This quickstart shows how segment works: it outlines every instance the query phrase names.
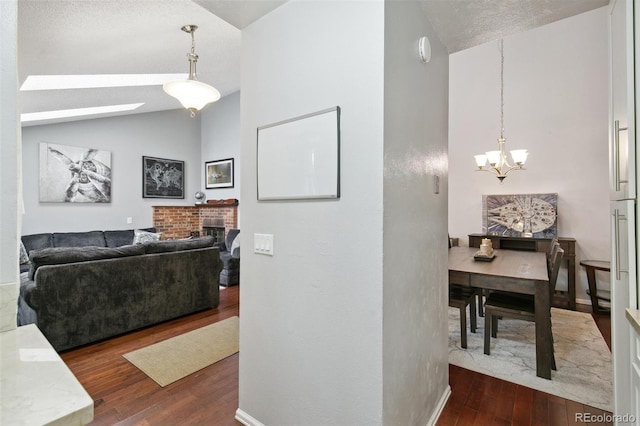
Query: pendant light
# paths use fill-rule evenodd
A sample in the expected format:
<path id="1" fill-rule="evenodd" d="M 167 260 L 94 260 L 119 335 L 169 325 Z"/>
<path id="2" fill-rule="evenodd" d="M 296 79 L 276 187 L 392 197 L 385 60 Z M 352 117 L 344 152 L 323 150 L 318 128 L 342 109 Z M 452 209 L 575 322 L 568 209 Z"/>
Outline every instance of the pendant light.
<path id="1" fill-rule="evenodd" d="M 501 39 L 499 44 L 501 57 L 500 91 L 501 105 L 501 129 L 500 138 L 498 139 L 499 149 L 494 151 L 490 151 L 480 155 L 475 155 L 476 163 L 478 167 L 477 171 L 490 171 L 495 173 L 497 178 L 502 182 L 510 171 L 522 169 L 526 161 L 528 154 L 526 149 L 511 150 L 510 152 L 514 165 L 509 164 L 505 151 L 505 144 L 506 140 L 504 136 L 504 59 L 503 40 Z M 486 168 L 487 161 L 490 167 Z"/>
<path id="2" fill-rule="evenodd" d="M 183 107 L 191 112 L 191 118 L 195 117 L 196 112 L 201 110 L 205 106 L 220 99 L 220 92 L 213 87 L 207 84 L 197 81 L 196 64 L 199 56 L 195 53 L 195 44 L 194 33 L 198 27 L 197 25 L 184 25 L 181 30 L 191 34 L 192 42 L 191 50 L 188 54 L 189 68 L 189 75 L 187 80 L 175 80 L 167 82 L 163 86 L 163 90 L 171 96 L 179 100 Z"/>

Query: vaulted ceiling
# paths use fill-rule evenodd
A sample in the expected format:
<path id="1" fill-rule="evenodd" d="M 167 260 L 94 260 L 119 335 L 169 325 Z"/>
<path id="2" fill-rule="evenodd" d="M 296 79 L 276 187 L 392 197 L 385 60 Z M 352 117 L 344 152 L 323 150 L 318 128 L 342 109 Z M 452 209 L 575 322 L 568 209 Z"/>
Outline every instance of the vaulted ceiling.
<path id="1" fill-rule="evenodd" d="M 178 73 L 188 73 L 187 54 L 191 48 L 191 37 L 179 29 L 187 23 L 200 26 L 195 34 L 196 50 L 198 54 L 198 79 L 214 86 L 225 96 L 240 89 L 240 51 L 241 29 L 283 4 L 286 1 L 200 0 L 18 0 L 19 84 L 29 75 Z M 606 5 L 609 0 L 420 0 L 422 7 L 442 41 L 451 53 Z M 140 113 L 180 108 L 178 102 L 164 93 L 160 85 L 155 86 L 29 91 L 20 92 L 21 113 L 144 102 L 143 106 L 129 113 Z M 46 123 L 70 120 L 58 119 Z M 104 116 L 126 114 L 112 113 Z"/>

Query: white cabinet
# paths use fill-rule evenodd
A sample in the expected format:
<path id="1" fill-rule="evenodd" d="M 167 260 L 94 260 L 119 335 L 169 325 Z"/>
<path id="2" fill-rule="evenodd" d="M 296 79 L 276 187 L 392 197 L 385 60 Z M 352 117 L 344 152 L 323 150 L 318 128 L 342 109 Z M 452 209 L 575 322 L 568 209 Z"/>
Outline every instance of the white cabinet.
<path id="1" fill-rule="evenodd" d="M 613 201 L 611 207 L 612 228 L 611 291 L 611 305 L 612 345 L 614 392 L 614 414 L 623 414 L 633 412 L 635 401 L 638 397 L 631 392 L 632 386 L 630 372 L 632 368 L 631 357 L 630 325 L 625 316 L 626 308 L 637 308 L 635 259 L 636 255 L 636 241 L 635 234 L 636 224 L 635 201 L 631 200 Z"/>
<path id="2" fill-rule="evenodd" d="M 614 414 L 621 416 L 630 413 L 640 412 L 640 364 L 636 365 L 637 338 L 625 316 L 626 309 L 637 309 L 637 263 L 636 246 L 637 242 L 636 185 L 636 142 L 635 129 L 636 117 L 635 104 L 636 100 L 635 81 L 635 49 L 640 43 L 635 43 L 634 20 L 640 24 L 640 15 L 634 16 L 634 9 L 640 8 L 640 0 L 611 0 L 610 7 L 610 132 L 609 141 L 611 215 L 612 222 L 611 287 L 612 354 L 613 360 Z"/>
<path id="3" fill-rule="evenodd" d="M 610 12 L 610 83 L 611 96 L 610 107 L 610 129 L 609 146 L 610 168 L 610 196 L 612 200 L 636 198 L 635 128 L 634 87 L 634 33 L 633 18 L 634 0 L 612 0 Z"/>
<path id="4" fill-rule="evenodd" d="M 630 374 L 632 402 L 632 407 L 629 413 L 629 418 L 625 419 L 620 419 L 619 423 L 631 424 L 640 426 L 640 311 L 629 308 L 626 312 L 626 316 L 630 326 L 631 358 L 631 370 Z"/>

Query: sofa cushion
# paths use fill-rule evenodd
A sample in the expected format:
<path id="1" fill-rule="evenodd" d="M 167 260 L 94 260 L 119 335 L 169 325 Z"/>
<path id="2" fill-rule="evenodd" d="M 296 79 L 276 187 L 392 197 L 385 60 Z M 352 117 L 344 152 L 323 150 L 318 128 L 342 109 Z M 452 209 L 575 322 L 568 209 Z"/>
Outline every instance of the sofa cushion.
<path id="1" fill-rule="evenodd" d="M 134 236 L 134 229 L 129 229 L 127 230 L 112 230 L 104 231 L 104 236 L 107 247 L 118 247 L 133 244 Z M 145 231 L 155 233 L 156 229 L 154 228 L 145 228 L 141 231 Z"/>
<path id="2" fill-rule="evenodd" d="M 115 248 L 101 247 L 84 247 L 80 248 L 72 247 L 56 247 L 33 251 L 30 254 L 30 260 L 29 279 L 33 280 L 36 272 L 39 267 L 45 265 L 50 265 L 63 264 L 95 260 L 141 255 L 145 253 L 145 249 L 143 246 L 129 245 Z"/>
<path id="3" fill-rule="evenodd" d="M 79 232 L 57 233 L 53 233 L 53 237 L 54 247 L 86 247 L 90 246 L 101 247 L 106 247 L 106 243 L 104 237 L 103 231 L 90 231 L 88 232 Z"/>
<path id="4" fill-rule="evenodd" d="M 213 236 L 207 236 L 203 237 L 184 240 L 177 240 L 155 241 L 145 243 L 144 246 L 147 254 L 155 253 L 159 253 L 198 249 L 202 248 L 213 247 L 213 243 L 214 239 Z"/>
<path id="5" fill-rule="evenodd" d="M 50 233 L 44 233 L 40 234 L 34 234 L 22 236 L 21 239 L 23 243 L 28 254 L 33 250 L 38 250 L 46 248 L 53 247 L 53 235 Z"/>
<path id="6" fill-rule="evenodd" d="M 240 232 L 240 230 L 239 229 L 235 229 L 231 228 L 233 229 L 229 229 L 225 238 L 225 243 L 226 249 L 227 251 L 231 251 L 231 247 L 235 239 Z"/>
<path id="7" fill-rule="evenodd" d="M 239 232 L 236 237 L 235 237 L 231 246 L 228 251 L 235 257 L 240 257 L 240 237 Z"/>
<path id="8" fill-rule="evenodd" d="M 141 244 L 153 241 L 158 241 L 163 233 L 157 233 L 145 231 L 137 228 L 134 232 L 133 244 Z"/>
<path id="9" fill-rule="evenodd" d="M 20 245 L 19 262 L 21 265 L 30 263 L 29 262 L 29 257 L 23 242 L 20 239 Z"/>
<path id="10" fill-rule="evenodd" d="M 104 236 L 107 247 L 118 247 L 133 244 L 134 232 L 133 228 L 128 230 L 124 230 L 104 231 Z"/>

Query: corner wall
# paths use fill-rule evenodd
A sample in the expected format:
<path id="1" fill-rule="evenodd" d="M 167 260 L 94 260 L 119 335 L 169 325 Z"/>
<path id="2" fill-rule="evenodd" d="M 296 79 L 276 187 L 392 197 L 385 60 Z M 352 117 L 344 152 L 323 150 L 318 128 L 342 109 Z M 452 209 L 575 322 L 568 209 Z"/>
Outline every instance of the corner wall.
<path id="1" fill-rule="evenodd" d="M 529 153 L 525 171 L 512 171 L 501 185 L 495 175 L 476 171 L 473 155 L 496 149 L 500 130 L 500 56 L 496 41 L 455 53 L 450 56 L 449 229 L 452 237 L 460 237 L 460 244 L 467 245 L 467 235 L 482 231 L 482 194 L 558 193 L 558 235 L 565 237 L 575 237 L 577 241 L 577 260 L 588 259 L 610 260 L 608 169 L 608 51 L 607 6 L 595 10 L 504 38 L 504 112 L 506 149 L 527 148 Z M 577 266 L 577 298 L 579 302 L 590 304 L 586 291 L 587 283 L 584 268 Z M 608 274 L 598 274 L 598 285 L 606 288 L 609 284 Z M 566 274 L 561 272 L 558 282 L 559 289 L 566 288 Z"/>
<path id="2" fill-rule="evenodd" d="M 382 1 L 351 2 L 313 1 L 290 1 L 242 30 L 241 155 L 243 160 L 241 198 L 242 243 L 241 248 L 242 268 L 240 332 L 239 415 L 247 424 L 281 425 L 320 424 L 382 424 L 382 291 L 383 135 L 384 5 Z M 257 202 L 256 197 L 256 127 L 336 106 L 341 106 L 341 198 L 337 200 L 309 200 Z M 274 256 L 253 254 L 253 233 L 274 234 Z"/>
<path id="3" fill-rule="evenodd" d="M 16 303 L 18 292 L 19 275 L 18 264 L 18 230 L 20 221 L 19 216 L 19 184 L 20 132 L 18 121 L 17 77 L 17 0 L 0 1 L 0 141 L 0 230 L 0 332 L 16 329 Z"/>
<path id="4" fill-rule="evenodd" d="M 417 1 L 386 1 L 385 6 L 384 179 L 383 263 L 384 267 L 383 304 L 383 402 L 384 406 L 383 425 L 426 425 L 434 423 L 450 393 L 448 381 L 448 333 L 447 202 L 448 88 L 449 54 L 438 38 Z M 433 56 L 428 64 L 422 63 L 418 54 L 418 41 L 421 36 L 429 36 Z M 436 176 L 439 180 L 439 193 L 435 194 Z"/>
<path id="5" fill-rule="evenodd" d="M 234 198 L 240 199 L 242 176 L 242 160 L 240 154 L 240 90 L 224 97 L 214 104 L 210 105 L 201 112 L 201 171 L 200 188 L 205 193 L 208 200 L 214 200 Z M 219 160 L 229 158 L 234 158 L 234 188 L 205 189 L 205 177 L 204 162 Z M 238 207 L 239 212 L 243 206 L 241 202 Z M 242 226 L 238 222 L 238 227 Z"/>
<path id="6" fill-rule="evenodd" d="M 248 425 L 433 424 L 448 395 L 448 376 L 446 312 L 447 102 L 448 55 L 431 30 L 418 2 L 368 1 L 364 2 L 290 1 L 243 30 L 242 90 L 241 99 L 243 176 L 241 321 L 238 419 Z M 256 127 L 332 107 L 341 106 L 341 196 L 339 200 L 256 201 Z M 419 35 L 431 34 L 435 60 L 427 67 L 419 62 L 416 50 Z M 274 235 L 274 257 L 253 254 L 254 232 Z M 432 194 L 434 174 L 441 176 L 440 195 Z"/>

